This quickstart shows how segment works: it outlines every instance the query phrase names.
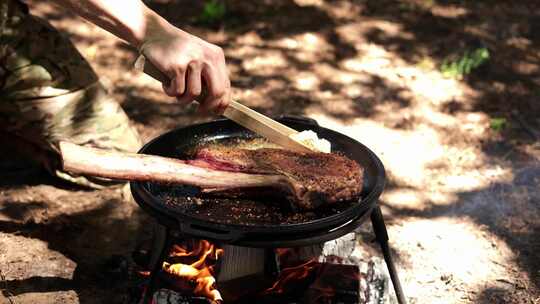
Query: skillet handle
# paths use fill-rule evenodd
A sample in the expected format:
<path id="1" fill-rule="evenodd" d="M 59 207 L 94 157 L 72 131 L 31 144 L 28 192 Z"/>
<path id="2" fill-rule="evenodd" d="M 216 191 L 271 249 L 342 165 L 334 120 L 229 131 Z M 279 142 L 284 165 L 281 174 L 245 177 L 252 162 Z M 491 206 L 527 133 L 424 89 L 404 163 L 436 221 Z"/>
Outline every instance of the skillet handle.
<path id="1" fill-rule="evenodd" d="M 308 126 L 315 127 L 319 127 L 319 126 L 318 122 L 314 119 L 307 117 L 303 116 L 291 115 L 279 115 L 276 120 L 286 124 L 289 123 L 296 123 L 307 124 Z"/>
<path id="2" fill-rule="evenodd" d="M 210 230 L 204 227 L 188 223 L 179 223 L 180 231 L 184 234 L 190 236 L 197 237 L 205 239 L 216 240 L 225 242 L 229 243 L 237 241 L 243 238 L 244 234 L 240 232 L 235 232 L 219 230 L 213 228 Z"/>

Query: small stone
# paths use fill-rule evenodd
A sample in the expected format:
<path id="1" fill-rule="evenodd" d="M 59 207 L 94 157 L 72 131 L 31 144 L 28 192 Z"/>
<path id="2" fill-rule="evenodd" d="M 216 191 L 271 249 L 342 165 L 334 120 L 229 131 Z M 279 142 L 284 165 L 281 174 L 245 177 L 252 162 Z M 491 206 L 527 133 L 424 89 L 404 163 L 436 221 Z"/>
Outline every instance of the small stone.
<path id="1" fill-rule="evenodd" d="M 453 275 L 451 274 L 445 274 L 441 275 L 440 279 L 447 284 L 451 282 L 453 278 Z"/>

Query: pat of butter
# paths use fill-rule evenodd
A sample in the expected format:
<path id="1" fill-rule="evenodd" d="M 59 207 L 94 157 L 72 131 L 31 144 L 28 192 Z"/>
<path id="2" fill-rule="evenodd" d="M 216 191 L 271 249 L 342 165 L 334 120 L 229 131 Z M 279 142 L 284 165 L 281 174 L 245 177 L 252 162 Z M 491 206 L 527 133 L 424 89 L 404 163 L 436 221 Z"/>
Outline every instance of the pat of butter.
<path id="1" fill-rule="evenodd" d="M 308 146 L 314 150 L 325 153 L 331 153 L 331 145 L 329 141 L 325 139 L 319 138 L 316 133 L 311 130 L 306 130 L 289 136 L 291 138 Z"/>

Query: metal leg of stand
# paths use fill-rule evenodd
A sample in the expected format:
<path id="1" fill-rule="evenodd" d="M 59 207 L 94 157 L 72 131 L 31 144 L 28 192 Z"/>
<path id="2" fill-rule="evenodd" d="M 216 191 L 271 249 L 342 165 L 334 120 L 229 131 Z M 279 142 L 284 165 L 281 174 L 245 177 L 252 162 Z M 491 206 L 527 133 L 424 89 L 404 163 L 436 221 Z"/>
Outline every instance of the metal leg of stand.
<path id="1" fill-rule="evenodd" d="M 379 206 L 378 206 L 373 209 L 371 216 L 371 220 L 375 234 L 376 240 L 380 244 L 381 248 L 394 288 L 397 298 L 399 304 L 406 304 L 406 299 L 401 286 L 398 276 L 397 272 L 390 250 L 388 242 L 389 238 L 381 210 Z"/>
<path id="2" fill-rule="evenodd" d="M 152 300 L 153 293 L 154 293 L 159 273 L 161 269 L 164 260 L 168 252 L 167 252 L 170 246 L 169 242 L 169 231 L 166 227 L 159 224 L 155 224 L 154 229 L 154 239 L 152 249 L 152 254 L 149 265 L 151 270 L 150 278 L 141 304 L 150 304 Z"/>

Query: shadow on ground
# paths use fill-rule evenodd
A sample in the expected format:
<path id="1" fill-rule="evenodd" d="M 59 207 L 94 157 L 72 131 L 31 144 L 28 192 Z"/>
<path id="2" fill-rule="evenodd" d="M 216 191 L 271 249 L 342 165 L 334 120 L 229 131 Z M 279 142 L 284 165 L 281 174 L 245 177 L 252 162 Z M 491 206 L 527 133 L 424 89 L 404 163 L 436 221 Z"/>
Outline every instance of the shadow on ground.
<path id="1" fill-rule="evenodd" d="M 43 249 L 33 241 L 19 243 L 15 250 L 39 257 L 32 260 L 12 260 L 0 269 L 1 290 L 5 298 L 27 294 L 67 291 L 73 290 L 77 294 L 78 302 L 83 304 L 106 303 L 126 303 L 128 288 L 132 288 L 128 266 L 131 254 L 136 246 L 143 240 L 150 237 L 150 219 L 132 202 L 123 201 L 114 189 L 85 192 L 62 184 L 42 172 L 26 178 L 38 188 L 36 192 L 64 189 L 65 196 L 60 195 L 58 201 L 31 201 L 31 196 L 40 197 L 39 193 L 27 194 L 25 200 L 21 202 L 20 197 L 14 197 L 15 201 L 3 201 L 0 211 L 0 233 L 7 235 L 45 242 L 49 254 L 39 253 Z M 32 275 L 23 279 L 4 279 L 5 274 L 16 271 Z M 1 186 L 4 192 L 16 191 L 29 185 L 13 183 Z M 48 303 L 63 302 L 63 295 L 51 294 Z M 56 253 L 62 254 L 62 258 L 55 257 Z M 56 184 L 64 186 L 57 189 Z M 36 276 L 31 274 L 45 274 Z"/>
<path id="2" fill-rule="evenodd" d="M 406 218 L 425 218 L 429 219 L 446 218 L 458 218 L 471 220 L 503 240 L 510 248 L 514 255 L 514 262 L 524 271 L 528 274 L 530 281 L 536 286 L 529 286 L 520 282 L 511 282 L 503 280 L 499 282 L 491 282 L 509 286 L 503 290 L 498 287 L 486 287 L 479 299 L 480 303 L 496 303 L 489 300 L 497 299 L 497 303 L 515 303 L 504 299 L 511 291 L 529 289 L 534 290 L 540 286 L 540 243 L 537 238 L 540 233 L 540 225 L 537 220 L 540 215 L 540 166 L 536 162 L 534 165 L 515 167 L 515 177 L 510 183 L 494 183 L 485 188 L 473 191 L 457 193 L 457 197 L 454 203 L 445 205 L 427 204 L 424 209 L 420 210 L 413 208 L 399 207 L 383 202 L 383 206 L 391 211 L 390 221 L 400 220 L 406 222 Z M 414 256 L 410 258 L 414 260 Z"/>

